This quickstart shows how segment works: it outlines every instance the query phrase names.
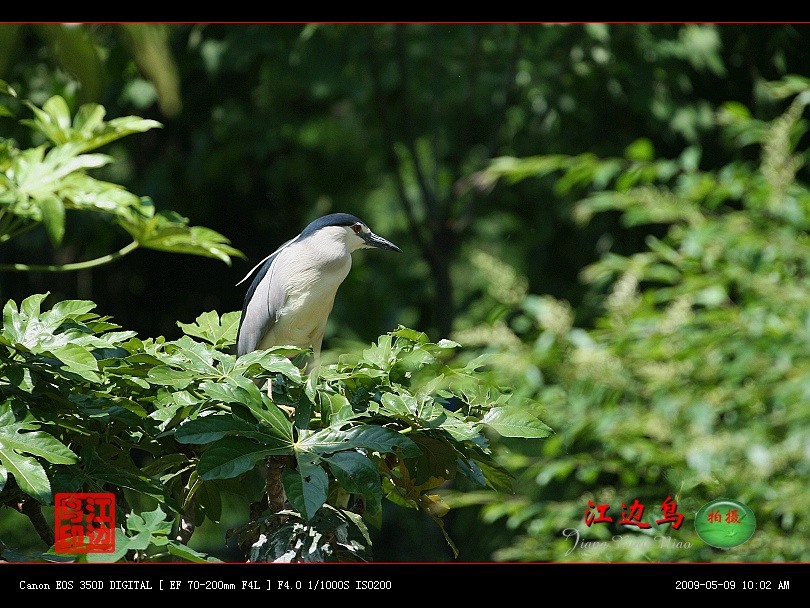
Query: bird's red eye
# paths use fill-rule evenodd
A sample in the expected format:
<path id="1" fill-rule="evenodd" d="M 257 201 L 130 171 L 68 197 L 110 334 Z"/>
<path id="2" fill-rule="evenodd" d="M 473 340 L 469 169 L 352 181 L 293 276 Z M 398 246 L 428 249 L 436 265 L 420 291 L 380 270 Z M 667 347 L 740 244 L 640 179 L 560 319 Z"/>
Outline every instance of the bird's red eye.
<path id="1" fill-rule="evenodd" d="M 356 223 L 352 225 L 352 230 L 353 230 L 355 234 L 360 234 L 362 231 L 362 224 L 358 223 Z"/>

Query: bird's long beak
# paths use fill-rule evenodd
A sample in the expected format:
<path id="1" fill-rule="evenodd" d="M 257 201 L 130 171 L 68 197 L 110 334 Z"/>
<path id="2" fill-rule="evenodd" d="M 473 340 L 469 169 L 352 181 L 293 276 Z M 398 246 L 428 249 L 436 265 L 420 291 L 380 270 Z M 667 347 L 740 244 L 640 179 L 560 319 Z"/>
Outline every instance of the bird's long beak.
<path id="1" fill-rule="evenodd" d="M 367 247 L 379 248 L 392 250 L 398 252 L 403 252 L 400 248 L 388 240 L 377 235 L 372 232 L 368 232 L 360 235 L 365 241 Z"/>

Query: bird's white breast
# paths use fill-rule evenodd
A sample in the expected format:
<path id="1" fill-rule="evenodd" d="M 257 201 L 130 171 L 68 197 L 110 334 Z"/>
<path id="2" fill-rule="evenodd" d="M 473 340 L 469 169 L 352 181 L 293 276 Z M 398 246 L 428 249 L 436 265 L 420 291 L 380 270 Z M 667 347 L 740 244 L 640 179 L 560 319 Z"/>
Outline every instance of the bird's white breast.
<path id="1" fill-rule="evenodd" d="M 286 292 L 283 303 L 276 311 L 275 322 L 259 343 L 258 348 L 268 348 L 273 345 L 286 344 L 302 347 L 314 346 L 318 351 L 327 320 L 332 309 L 338 288 L 350 271 L 352 261 L 350 252 L 343 242 L 345 231 L 341 228 L 335 231 L 324 229 L 292 247 L 285 248 L 274 265 L 272 281 L 284 286 Z"/>

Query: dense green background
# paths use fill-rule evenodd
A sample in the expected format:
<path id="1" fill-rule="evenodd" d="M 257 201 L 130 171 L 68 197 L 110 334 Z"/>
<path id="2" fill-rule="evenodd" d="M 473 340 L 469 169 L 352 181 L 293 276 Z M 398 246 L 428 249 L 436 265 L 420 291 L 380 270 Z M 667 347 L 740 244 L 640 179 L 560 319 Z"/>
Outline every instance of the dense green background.
<path id="1" fill-rule="evenodd" d="M 808 349 L 808 206 L 802 103 L 785 134 L 766 128 L 792 101 L 765 86 L 791 75 L 810 76 L 807 25 L 300 25 L 194 24 L 165 26 L 0 24 L 0 77 L 37 104 L 58 93 L 74 108 L 87 100 L 102 103 L 109 117 L 135 115 L 159 120 L 164 128 L 127 138 L 105 150 L 119 161 L 98 174 L 224 235 L 248 257 L 229 266 L 208 258 L 139 251 L 105 267 L 64 274 L 2 272 L 2 300 L 50 291 L 52 299 L 90 298 L 119 324 L 145 337 L 179 337 L 178 321 L 189 323 L 205 310 L 238 311 L 245 290 L 235 285 L 253 265 L 317 216 L 332 211 L 353 212 L 405 251 L 397 257 L 362 251 L 337 300 L 326 338 L 327 357 L 370 342 L 400 324 L 460 342 L 471 354 L 493 352 L 492 376 L 544 405 L 555 436 L 545 441 L 501 443 L 502 459 L 518 476 L 512 497 L 452 494 L 459 506 L 444 518 L 463 560 L 573 560 L 761 561 L 810 559 L 807 494 L 810 465 Z M 609 503 L 614 516 L 636 498 L 647 505 L 647 521 L 670 494 L 687 520 L 679 531 L 651 530 L 691 547 L 621 543 L 589 553 L 573 551 L 562 530 L 574 528 L 593 540 L 634 532 L 622 526 L 585 528 L 586 502 Z M 125 235 L 86 219 L 69 217 L 65 245 L 55 251 L 42 231 L 0 246 L 0 263 L 65 263 L 100 256 L 125 244 Z M 391 506 L 374 547 L 377 560 L 448 560 L 452 555 L 435 524 Z M 724 496 L 749 504 L 761 529 L 748 544 L 726 552 L 709 548 L 695 536 L 693 516 L 706 501 Z M 499 173 L 482 173 L 494 158 L 574 155 L 571 165 L 502 167 Z M 769 142 L 778 169 L 796 148 L 797 164 L 781 183 L 759 161 Z M 649 184 L 651 196 L 596 200 L 575 205 L 593 192 L 625 192 Z M 0 116 L 0 136 L 17 138 L 21 146 L 38 143 Z M 0 535 L 7 542 L 14 515 L 2 512 Z M 213 530 L 205 541 L 221 545 L 221 530 Z M 658 158 L 673 166 L 644 169 Z"/>

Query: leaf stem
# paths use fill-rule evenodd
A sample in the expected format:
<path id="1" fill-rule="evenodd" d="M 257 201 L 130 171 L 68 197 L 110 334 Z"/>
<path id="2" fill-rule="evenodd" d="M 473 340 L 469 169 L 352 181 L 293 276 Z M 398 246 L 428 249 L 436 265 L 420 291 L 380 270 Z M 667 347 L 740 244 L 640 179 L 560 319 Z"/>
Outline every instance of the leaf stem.
<path id="1" fill-rule="evenodd" d="M 90 260 L 85 261 L 59 265 L 39 265 L 17 264 L 0 264 L 0 271 L 46 272 L 65 272 L 85 269 L 105 264 L 120 258 L 130 253 L 139 247 L 138 241 L 133 241 L 116 252 Z"/>

